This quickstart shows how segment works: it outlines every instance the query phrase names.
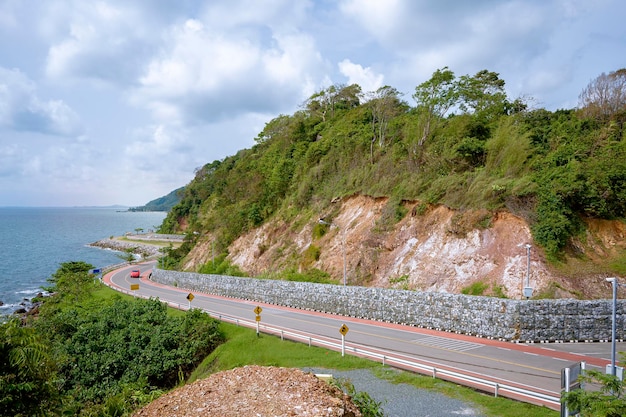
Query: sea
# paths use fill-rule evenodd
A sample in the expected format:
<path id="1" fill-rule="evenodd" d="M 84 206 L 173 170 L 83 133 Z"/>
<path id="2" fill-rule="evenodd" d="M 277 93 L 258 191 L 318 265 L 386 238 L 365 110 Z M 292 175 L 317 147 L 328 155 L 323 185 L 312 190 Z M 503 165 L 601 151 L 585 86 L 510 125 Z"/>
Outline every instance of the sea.
<path id="1" fill-rule="evenodd" d="M 22 303 L 37 295 L 48 284 L 47 279 L 65 262 L 83 261 L 99 268 L 123 262 L 119 252 L 87 246 L 90 243 L 113 236 L 121 236 L 127 233 L 136 233 L 139 228 L 145 232 L 156 231 L 166 216 L 166 212 L 132 212 L 124 208 L 115 207 L 97 208 L 84 208 L 0 207 L 0 300 L 3 304 L 0 308 L 0 316 L 11 314 L 20 307 Z"/>

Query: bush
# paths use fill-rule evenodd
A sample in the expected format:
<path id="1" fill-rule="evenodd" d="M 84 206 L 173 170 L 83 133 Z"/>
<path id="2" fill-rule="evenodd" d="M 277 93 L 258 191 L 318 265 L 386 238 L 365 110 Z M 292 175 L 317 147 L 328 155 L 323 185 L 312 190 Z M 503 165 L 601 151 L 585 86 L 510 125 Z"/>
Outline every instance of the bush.
<path id="1" fill-rule="evenodd" d="M 199 268 L 198 272 L 204 274 L 226 275 L 231 276 L 245 277 L 246 275 L 238 266 L 231 263 L 227 258 L 226 254 L 220 255 L 210 262 L 206 263 Z"/>
<path id="2" fill-rule="evenodd" d="M 305 272 L 297 272 L 293 270 L 288 270 L 284 271 L 278 275 L 278 278 L 288 281 L 319 283 L 327 284 L 336 283 L 335 281 L 331 279 L 329 274 L 316 268 L 306 270 Z"/>
<path id="3" fill-rule="evenodd" d="M 461 290 L 461 293 L 467 295 L 479 296 L 484 295 L 485 292 L 489 286 L 487 283 L 482 282 L 478 281 L 479 282 L 475 282 Z"/>
<path id="4" fill-rule="evenodd" d="M 338 379 L 340 380 L 332 379 L 331 383 L 348 394 L 361 413 L 363 417 L 384 417 L 384 414 L 381 408 L 383 402 L 376 402 L 367 392 L 361 391 L 357 392 L 352 382 L 346 379 Z"/>
<path id="5" fill-rule="evenodd" d="M 32 340 L 41 340 L 38 344 L 47 347 L 37 358 L 37 363 L 43 364 L 49 351 L 52 368 L 40 366 L 48 380 L 54 380 L 59 395 L 63 397 L 63 415 L 121 415 L 129 411 L 130 404 L 139 404 L 138 397 L 149 399 L 156 390 L 173 388 L 181 379 L 187 377 L 196 365 L 224 340 L 216 321 L 198 310 L 191 310 L 180 316 L 168 316 L 166 305 L 157 300 L 122 299 L 118 294 L 108 299 L 95 298 L 93 290 L 95 286 L 93 278 L 87 271 L 91 265 L 81 263 L 65 263 L 51 278 L 55 295 L 45 298 L 38 320 L 24 330 L 33 333 Z M 55 392 L 50 392 L 32 404 L 42 404 L 52 411 Z M 10 396 L 4 396 L 10 402 L 23 401 Z M 37 392 L 30 386 L 31 398 Z M 0 350 L 5 348 L 0 338 Z M 15 413 L 0 413 L 5 416 Z"/>

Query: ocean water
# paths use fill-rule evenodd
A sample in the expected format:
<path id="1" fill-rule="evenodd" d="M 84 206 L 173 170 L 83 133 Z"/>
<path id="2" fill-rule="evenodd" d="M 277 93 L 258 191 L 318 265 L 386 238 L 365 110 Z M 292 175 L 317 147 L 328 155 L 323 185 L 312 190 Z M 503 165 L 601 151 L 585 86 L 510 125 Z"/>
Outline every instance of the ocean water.
<path id="1" fill-rule="evenodd" d="M 122 262 L 118 252 L 90 247 L 87 244 L 112 236 L 120 236 L 140 228 L 146 232 L 158 228 L 167 214 L 163 212 L 130 212 L 112 208 L 26 208 L 0 207 L 0 299 L 4 304 L 0 309 L 0 315 L 9 314 L 16 310 L 21 302 L 32 297 L 41 291 L 41 287 L 48 285 L 47 280 L 63 262 L 76 261 L 84 261 L 98 268 Z"/>

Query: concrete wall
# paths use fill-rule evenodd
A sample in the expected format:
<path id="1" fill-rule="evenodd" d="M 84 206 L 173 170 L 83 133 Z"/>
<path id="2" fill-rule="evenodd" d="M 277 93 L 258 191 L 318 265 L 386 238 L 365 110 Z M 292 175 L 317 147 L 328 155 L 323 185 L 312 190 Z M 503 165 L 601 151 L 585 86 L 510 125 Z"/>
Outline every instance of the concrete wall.
<path id="1" fill-rule="evenodd" d="M 612 300 L 515 300 L 441 293 L 307 283 L 211 275 L 154 269 L 152 279 L 157 282 L 193 291 L 323 312 L 417 326 L 511 341 L 590 341 L 607 340 L 611 339 Z M 617 339 L 624 339 L 626 301 L 618 300 L 617 309 Z"/>

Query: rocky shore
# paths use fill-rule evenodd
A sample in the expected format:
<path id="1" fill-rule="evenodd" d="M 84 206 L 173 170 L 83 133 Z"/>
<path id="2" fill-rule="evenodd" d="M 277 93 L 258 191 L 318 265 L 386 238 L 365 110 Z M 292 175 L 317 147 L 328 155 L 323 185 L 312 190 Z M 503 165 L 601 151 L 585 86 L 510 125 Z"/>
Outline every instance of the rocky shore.
<path id="1" fill-rule="evenodd" d="M 160 249 L 161 247 L 153 244 L 132 242 L 133 241 L 127 241 L 114 238 L 109 238 L 107 239 L 103 239 L 89 244 L 89 246 L 118 251 L 121 252 L 130 252 L 134 254 L 139 255 L 145 258 L 155 257 L 161 254 Z"/>

